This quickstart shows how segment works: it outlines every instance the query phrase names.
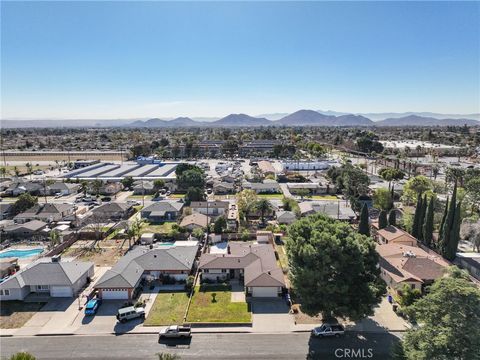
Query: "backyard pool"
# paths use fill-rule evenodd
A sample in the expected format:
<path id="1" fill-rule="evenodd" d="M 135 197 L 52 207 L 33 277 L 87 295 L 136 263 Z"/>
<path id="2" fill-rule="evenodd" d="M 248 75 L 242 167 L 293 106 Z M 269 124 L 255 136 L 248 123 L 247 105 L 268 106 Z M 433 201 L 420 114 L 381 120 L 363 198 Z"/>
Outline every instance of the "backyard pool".
<path id="1" fill-rule="evenodd" d="M 33 249 L 15 249 L 9 250 L 2 252 L 0 252 L 0 258 L 9 258 L 7 257 L 24 258 L 31 257 L 39 254 L 43 252 L 43 248 L 35 248 Z"/>

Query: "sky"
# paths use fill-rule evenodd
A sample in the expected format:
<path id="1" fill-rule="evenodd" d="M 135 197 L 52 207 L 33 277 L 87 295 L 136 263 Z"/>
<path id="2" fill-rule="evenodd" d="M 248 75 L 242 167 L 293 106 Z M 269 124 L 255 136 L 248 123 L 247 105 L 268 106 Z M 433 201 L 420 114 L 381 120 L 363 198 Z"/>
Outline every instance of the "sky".
<path id="1" fill-rule="evenodd" d="M 8 2 L 1 1 L 1 119 L 89 119 L 193 116 L 218 117 L 233 113 L 257 114 L 291 112 L 301 109 L 316 109 L 350 112 L 386 112 L 425 111 L 468 114 L 480 112 L 480 2 Z"/>

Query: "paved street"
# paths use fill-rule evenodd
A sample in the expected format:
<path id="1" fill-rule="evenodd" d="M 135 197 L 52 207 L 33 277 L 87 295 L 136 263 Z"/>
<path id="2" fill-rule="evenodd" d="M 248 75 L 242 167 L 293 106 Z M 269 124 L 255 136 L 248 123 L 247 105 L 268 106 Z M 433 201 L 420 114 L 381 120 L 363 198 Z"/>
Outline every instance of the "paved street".
<path id="1" fill-rule="evenodd" d="M 350 333 L 339 339 L 312 339 L 308 333 L 296 333 L 292 334 L 195 334 L 191 340 L 179 343 L 175 340 L 163 341 L 159 343 L 156 335 L 91 336 L 0 338 L 1 357 L 8 356 L 12 353 L 23 350 L 31 352 L 39 359 L 132 359 L 156 359 L 155 354 L 161 352 L 170 352 L 179 354 L 183 359 L 332 359 L 351 358 L 388 359 L 390 346 L 396 338 L 390 334 L 368 334 Z M 352 357 L 352 350 L 358 356 Z M 350 356 L 346 356 L 347 351 Z"/>

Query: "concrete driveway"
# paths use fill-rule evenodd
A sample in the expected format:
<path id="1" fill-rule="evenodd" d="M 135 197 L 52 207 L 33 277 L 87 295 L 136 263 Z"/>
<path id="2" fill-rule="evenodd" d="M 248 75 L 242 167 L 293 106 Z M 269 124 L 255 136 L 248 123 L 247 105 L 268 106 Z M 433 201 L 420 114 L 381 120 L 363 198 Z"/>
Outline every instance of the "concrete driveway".
<path id="1" fill-rule="evenodd" d="M 74 326 L 76 327 L 75 333 L 84 334 L 113 332 L 117 322 L 116 315 L 119 309 L 125 302 L 125 300 L 104 300 L 98 309 L 97 313 L 93 316 L 85 316 L 83 312 L 76 318 Z"/>
<path id="2" fill-rule="evenodd" d="M 252 311 L 253 324 L 252 329 L 255 332 L 288 332 L 292 330 L 294 326 L 294 317 L 289 312 L 289 308 L 284 300 L 279 298 L 258 298 L 250 300 Z"/>

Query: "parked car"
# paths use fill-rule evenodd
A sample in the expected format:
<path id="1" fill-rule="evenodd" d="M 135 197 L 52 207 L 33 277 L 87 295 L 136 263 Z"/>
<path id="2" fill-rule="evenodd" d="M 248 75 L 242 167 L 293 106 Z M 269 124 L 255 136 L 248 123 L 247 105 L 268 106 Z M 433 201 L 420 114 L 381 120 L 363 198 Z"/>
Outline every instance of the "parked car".
<path id="1" fill-rule="evenodd" d="M 64 195 L 62 193 L 58 192 L 59 193 L 55 193 L 55 197 L 56 199 L 61 197 Z"/>
<path id="2" fill-rule="evenodd" d="M 173 325 L 161 330 L 159 333 L 159 340 L 163 338 L 187 338 L 191 337 L 191 328 L 192 327 L 188 326 Z"/>
<path id="3" fill-rule="evenodd" d="M 97 312 L 99 307 L 100 307 L 102 300 L 98 298 L 95 298 L 88 301 L 85 307 L 84 313 L 88 316 L 95 315 Z"/>
<path id="4" fill-rule="evenodd" d="M 140 202 L 135 200 L 129 200 L 128 199 L 127 204 L 134 206 L 136 206 L 140 205 Z"/>
<path id="5" fill-rule="evenodd" d="M 130 320 L 137 318 L 145 319 L 145 309 L 142 307 L 138 307 L 128 306 L 130 307 L 125 307 L 118 310 L 116 317 L 119 322 L 124 323 Z"/>
<path id="6" fill-rule="evenodd" d="M 103 201 L 108 202 L 112 200 L 111 197 L 107 196 L 103 197 L 101 199 L 102 203 Z"/>
<path id="7" fill-rule="evenodd" d="M 343 335 L 345 331 L 343 325 L 339 324 L 330 324 L 327 323 L 323 324 L 319 327 L 314 328 L 311 333 L 313 337 L 339 337 Z"/>

